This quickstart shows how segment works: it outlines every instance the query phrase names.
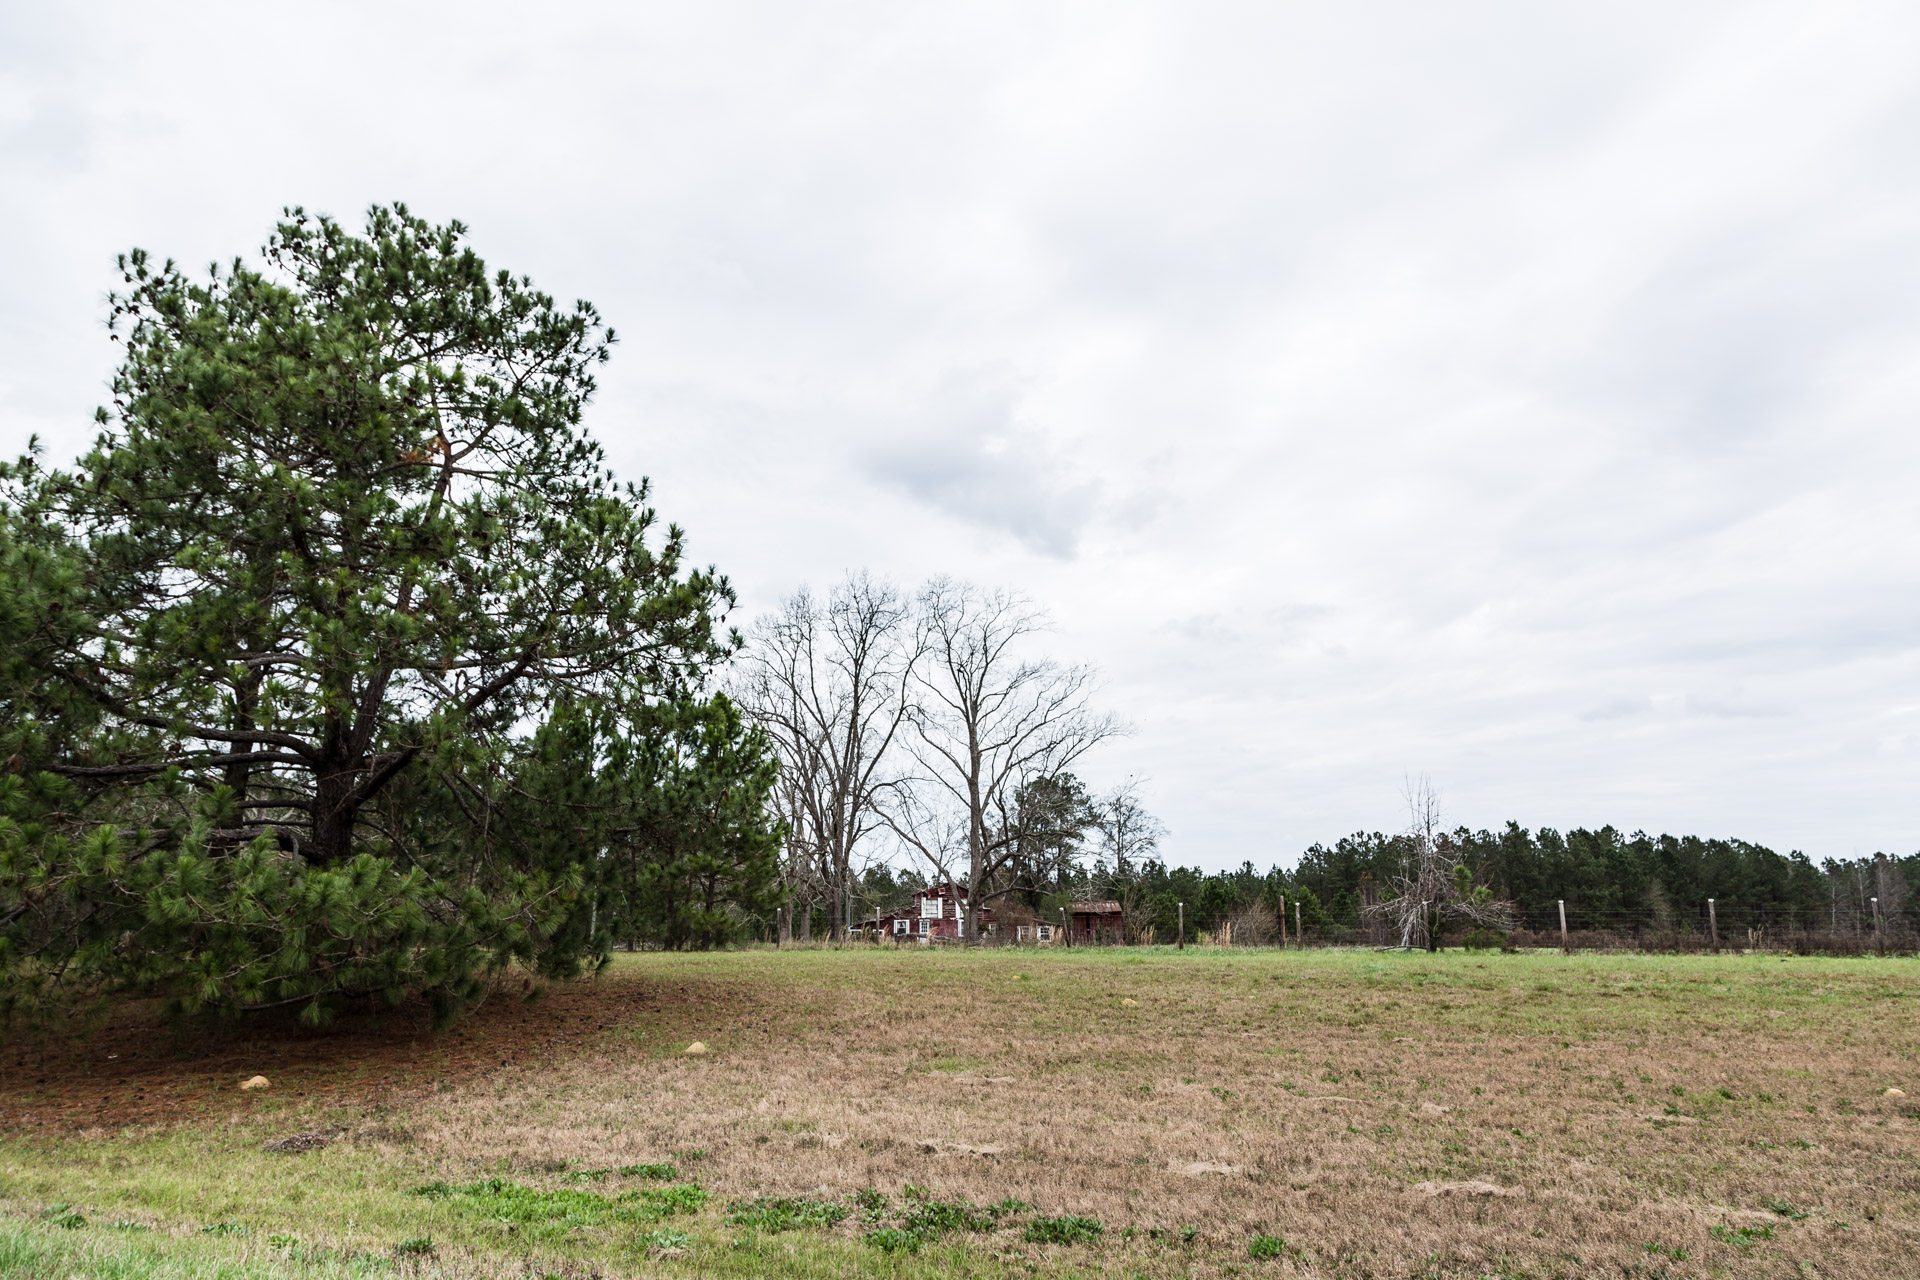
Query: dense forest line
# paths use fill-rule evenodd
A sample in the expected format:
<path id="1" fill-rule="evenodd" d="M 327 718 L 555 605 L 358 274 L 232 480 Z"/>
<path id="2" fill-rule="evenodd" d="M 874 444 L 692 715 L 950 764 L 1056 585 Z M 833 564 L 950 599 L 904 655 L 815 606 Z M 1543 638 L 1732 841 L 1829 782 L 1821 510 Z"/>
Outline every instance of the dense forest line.
<path id="1" fill-rule="evenodd" d="M 1783 854 L 1748 841 L 1622 832 L 1614 827 L 1528 830 L 1511 821 L 1500 831 L 1457 829 L 1438 837 L 1446 852 L 1500 899 L 1511 903 L 1523 931 L 1557 936 L 1562 901 L 1571 933 L 1649 946 L 1706 941 L 1710 898 L 1721 937 L 1736 942 L 1827 935 L 1826 944 L 1901 942 L 1920 932 L 1920 854 L 1814 862 L 1798 851 Z M 1280 905 L 1285 902 L 1287 934 L 1301 928 L 1310 943 L 1386 942 L 1364 910 L 1406 863 L 1415 842 L 1414 836 L 1359 832 L 1328 845 L 1315 843 L 1292 866 L 1258 870 L 1252 862 L 1222 873 L 1169 865 L 1155 856 L 1119 868 L 1100 856 L 1065 860 L 1041 891 L 1009 894 L 1045 920 L 1073 899 L 1102 898 L 1122 901 L 1131 941 L 1169 941 L 1177 935 L 1182 903 L 1188 935 L 1217 934 L 1230 923 L 1238 940 L 1278 942 Z M 926 883 L 920 875 L 870 867 L 861 885 L 862 900 L 880 910 L 897 905 Z"/>

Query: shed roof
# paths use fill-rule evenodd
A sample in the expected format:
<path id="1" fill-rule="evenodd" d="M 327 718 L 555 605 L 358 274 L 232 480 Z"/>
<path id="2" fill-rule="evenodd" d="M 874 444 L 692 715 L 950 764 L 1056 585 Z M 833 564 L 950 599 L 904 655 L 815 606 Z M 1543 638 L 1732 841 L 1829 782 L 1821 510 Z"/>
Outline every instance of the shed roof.
<path id="1" fill-rule="evenodd" d="M 1117 901 L 1100 901 L 1076 902 L 1071 905 L 1070 910 L 1076 914 L 1116 914 L 1122 912 L 1121 904 Z"/>

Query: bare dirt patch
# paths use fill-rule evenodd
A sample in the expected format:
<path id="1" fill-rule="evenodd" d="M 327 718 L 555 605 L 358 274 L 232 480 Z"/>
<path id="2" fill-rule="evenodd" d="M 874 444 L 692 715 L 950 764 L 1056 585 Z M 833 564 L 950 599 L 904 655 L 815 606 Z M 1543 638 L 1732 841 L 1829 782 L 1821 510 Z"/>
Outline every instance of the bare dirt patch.
<path id="1" fill-rule="evenodd" d="M 162 1018 L 157 1003 L 128 1003 L 91 1035 L 38 1042 L 23 1036 L 0 1048 L 0 1129 L 66 1132 L 187 1123 L 247 1106 L 287 1104 L 392 1108 L 430 1093 L 591 1054 L 608 1033 L 618 1031 L 630 1047 L 636 1035 L 652 1035 L 665 1053 L 682 1027 L 709 1020 L 721 1008 L 728 1024 L 746 1027 L 773 1023 L 758 992 L 744 983 L 662 978 L 634 965 L 619 965 L 597 978 L 536 986 L 518 984 L 494 995 L 447 1031 L 435 1033 L 425 1010 L 351 1011 L 319 1031 L 288 1022 L 257 1021 L 234 1027 L 176 1026 Z M 246 1092 L 242 1084 L 258 1072 L 270 1077 L 270 1087 Z"/>

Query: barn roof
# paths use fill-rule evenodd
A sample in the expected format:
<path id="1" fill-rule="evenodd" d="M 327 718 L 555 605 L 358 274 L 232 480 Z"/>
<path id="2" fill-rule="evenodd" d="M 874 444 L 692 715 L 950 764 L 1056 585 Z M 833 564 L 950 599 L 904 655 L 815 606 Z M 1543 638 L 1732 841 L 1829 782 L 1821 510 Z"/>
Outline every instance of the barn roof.
<path id="1" fill-rule="evenodd" d="M 1076 902 L 1070 908 L 1073 913 L 1104 914 L 1113 914 L 1122 912 L 1121 904 L 1117 900 Z"/>

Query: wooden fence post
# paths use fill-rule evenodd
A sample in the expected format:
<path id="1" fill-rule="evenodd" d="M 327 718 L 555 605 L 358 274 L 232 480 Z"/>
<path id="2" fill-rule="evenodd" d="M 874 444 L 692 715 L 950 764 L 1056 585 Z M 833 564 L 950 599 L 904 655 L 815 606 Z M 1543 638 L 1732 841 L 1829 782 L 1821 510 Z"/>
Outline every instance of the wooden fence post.
<path id="1" fill-rule="evenodd" d="M 1287 907 L 1285 895 L 1281 894 L 1279 898 L 1279 905 L 1278 918 L 1280 937 L 1280 945 L 1284 949 L 1287 944 L 1287 938 L 1286 917 Z"/>
<path id="2" fill-rule="evenodd" d="M 1297 945 L 1304 949 L 1304 935 L 1301 923 L 1301 903 L 1297 898 L 1294 905 L 1296 927 L 1295 932 Z"/>
<path id="3" fill-rule="evenodd" d="M 1571 951 L 1567 925 L 1564 900 L 1558 900 L 1559 925 L 1562 941 L 1563 953 L 1571 955 Z"/>
<path id="4" fill-rule="evenodd" d="M 1881 919 L 1877 895 L 1870 899 L 1872 908 L 1874 933 L 1876 948 L 1884 951 L 1884 941 L 1882 937 Z"/>
<path id="5" fill-rule="evenodd" d="M 1715 954 L 1719 954 L 1720 946 L 1717 928 L 1717 915 L 1715 898 L 1708 899 L 1710 933 L 1712 949 Z"/>

